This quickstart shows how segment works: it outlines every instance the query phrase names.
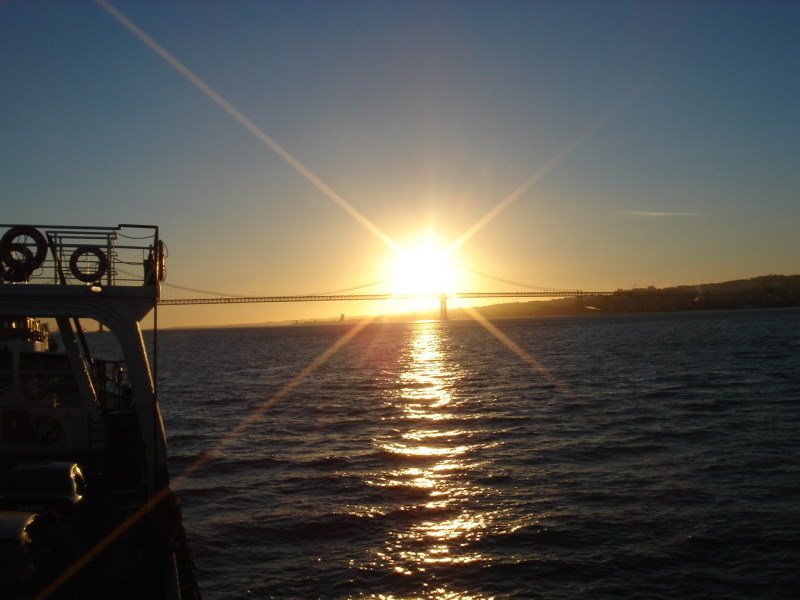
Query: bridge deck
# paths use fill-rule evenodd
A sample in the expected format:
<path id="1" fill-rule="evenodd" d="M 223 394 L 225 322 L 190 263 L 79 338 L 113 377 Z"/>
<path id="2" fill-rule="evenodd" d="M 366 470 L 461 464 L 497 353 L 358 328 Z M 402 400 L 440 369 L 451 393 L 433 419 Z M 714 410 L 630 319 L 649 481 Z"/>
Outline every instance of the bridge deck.
<path id="1" fill-rule="evenodd" d="M 398 299 L 418 299 L 422 298 L 441 299 L 442 295 L 394 294 L 334 294 L 271 296 L 220 297 L 176 299 L 159 299 L 159 305 L 223 304 L 287 302 L 355 301 L 368 301 Z M 462 298 L 467 299 L 492 298 L 556 298 L 594 296 L 609 296 L 619 293 L 610 291 L 591 292 L 576 290 L 564 291 L 497 292 L 470 292 L 447 294 L 446 299 Z"/>

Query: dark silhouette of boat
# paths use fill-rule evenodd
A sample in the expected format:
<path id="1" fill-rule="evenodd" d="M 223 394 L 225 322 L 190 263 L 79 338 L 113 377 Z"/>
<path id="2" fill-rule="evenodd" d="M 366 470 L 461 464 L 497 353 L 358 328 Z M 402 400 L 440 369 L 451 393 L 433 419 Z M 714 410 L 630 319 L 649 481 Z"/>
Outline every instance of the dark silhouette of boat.
<path id="1" fill-rule="evenodd" d="M 165 251 L 157 227 L 136 225 L 97 227 L 0 225 L 0 356 L 0 562 L 15 568 L 0 570 L 0 593 L 9 597 L 122 598 L 192 599 L 200 596 L 177 499 L 170 489 L 165 433 L 157 399 L 157 343 L 149 357 L 139 324 L 156 306 L 165 270 Z M 107 360 L 93 355 L 80 319 L 97 321 L 115 338 L 120 355 Z"/>

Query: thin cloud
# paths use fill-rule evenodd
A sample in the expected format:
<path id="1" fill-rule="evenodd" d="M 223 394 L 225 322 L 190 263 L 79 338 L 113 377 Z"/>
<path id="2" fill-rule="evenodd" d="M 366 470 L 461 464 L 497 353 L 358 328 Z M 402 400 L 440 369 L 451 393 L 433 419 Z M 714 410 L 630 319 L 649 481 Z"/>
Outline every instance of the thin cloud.
<path id="1" fill-rule="evenodd" d="M 625 211 L 616 211 L 616 214 L 628 218 L 682 218 L 706 216 L 706 213 L 682 212 L 664 212 L 652 211 L 630 210 Z"/>

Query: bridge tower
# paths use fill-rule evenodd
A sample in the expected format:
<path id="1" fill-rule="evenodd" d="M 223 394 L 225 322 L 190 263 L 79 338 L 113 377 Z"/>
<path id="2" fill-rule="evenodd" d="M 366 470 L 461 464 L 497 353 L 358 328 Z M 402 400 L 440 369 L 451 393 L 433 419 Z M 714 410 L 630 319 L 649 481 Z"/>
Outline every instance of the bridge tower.
<path id="1" fill-rule="evenodd" d="M 440 321 L 448 321 L 447 305 L 446 301 L 447 297 L 445 293 L 440 293 Z"/>

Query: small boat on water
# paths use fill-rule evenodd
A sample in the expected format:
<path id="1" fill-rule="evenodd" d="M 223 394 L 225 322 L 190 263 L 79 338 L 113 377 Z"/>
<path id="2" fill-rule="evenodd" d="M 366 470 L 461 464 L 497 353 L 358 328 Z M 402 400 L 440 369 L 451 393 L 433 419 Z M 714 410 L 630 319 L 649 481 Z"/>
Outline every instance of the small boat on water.
<path id="1" fill-rule="evenodd" d="M 178 503 L 170 488 L 165 433 L 157 399 L 157 345 L 149 358 L 141 332 L 141 321 L 156 308 L 165 271 L 165 251 L 156 226 L 133 225 L 99 227 L 0 225 L 0 396 L 0 597 L 126 598 L 191 599 L 200 597 Z M 119 356 L 95 357 L 80 319 L 98 322 L 115 338 Z"/>

